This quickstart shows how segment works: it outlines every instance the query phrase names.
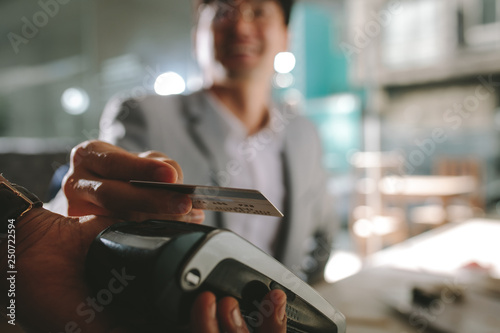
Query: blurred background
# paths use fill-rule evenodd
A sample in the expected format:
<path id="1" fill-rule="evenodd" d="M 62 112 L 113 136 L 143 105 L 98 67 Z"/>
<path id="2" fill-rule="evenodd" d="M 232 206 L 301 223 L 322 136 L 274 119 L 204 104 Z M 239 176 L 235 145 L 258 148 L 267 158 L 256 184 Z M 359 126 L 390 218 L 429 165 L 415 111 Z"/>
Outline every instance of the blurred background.
<path id="1" fill-rule="evenodd" d="M 277 62 L 273 96 L 276 100 L 300 104 L 302 112 L 318 126 L 324 145 L 324 162 L 331 175 L 330 185 L 345 235 L 336 246 L 348 248 L 362 257 L 384 247 L 441 224 L 477 216 L 500 215 L 500 0 L 299 0 L 291 17 L 291 52 Z M 27 185 L 48 201 L 47 186 L 54 171 L 69 160 L 70 148 L 84 140 L 97 138 L 99 117 L 107 101 L 114 95 L 136 97 L 151 93 L 165 94 L 190 92 L 201 88 L 201 75 L 193 58 L 191 37 L 193 5 L 191 1 L 157 0 L 109 0 L 103 1 L 53 0 L 27 1 L 1 0 L 0 79 L 0 170 L 13 181 Z"/>
<path id="2" fill-rule="evenodd" d="M 290 53 L 277 60 L 274 81 L 274 98 L 279 102 L 295 103 L 318 127 L 324 145 L 324 163 L 331 176 L 329 185 L 342 227 L 327 274 L 327 281 L 337 281 L 358 270 L 366 256 L 435 227 L 479 217 L 500 217 L 500 0 L 303 0 L 297 2 L 292 16 Z M 188 93 L 201 88 L 201 75 L 193 58 L 191 37 L 193 6 L 191 1 L 159 0 L 51 0 L 29 1 L 0 0 L 0 171 L 13 181 L 28 186 L 44 200 L 49 200 L 48 185 L 54 172 L 68 161 L 72 147 L 81 141 L 98 138 L 99 116 L 111 96 L 138 97 L 151 93 L 163 94 Z M 476 234 L 477 240 L 487 235 Z"/>

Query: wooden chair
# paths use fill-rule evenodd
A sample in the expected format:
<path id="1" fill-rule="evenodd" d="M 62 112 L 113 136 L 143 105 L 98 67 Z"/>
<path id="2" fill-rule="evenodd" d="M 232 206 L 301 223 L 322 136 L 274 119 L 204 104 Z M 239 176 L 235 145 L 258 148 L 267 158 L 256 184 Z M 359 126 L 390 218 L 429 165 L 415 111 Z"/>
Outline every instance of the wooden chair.
<path id="1" fill-rule="evenodd" d="M 482 182 L 482 169 L 481 164 L 477 159 L 470 157 L 461 158 L 453 157 L 445 157 L 437 160 L 433 167 L 433 174 L 445 176 L 472 176 L 475 181 L 475 190 L 470 193 L 450 198 L 429 198 L 426 204 L 412 208 L 409 213 L 409 219 L 411 224 L 412 234 L 417 234 L 449 222 L 459 222 L 476 216 L 480 216 L 484 214 L 484 200 L 480 190 Z"/>
<path id="2" fill-rule="evenodd" d="M 404 210 L 397 205 L 390 204 L 381 196 L 379 185 L 382 179 L 387 176 L 400 174 L 404 163 L 403 157 L 395 152 L 358 152 L 352 156 L 350 161 L 353 168 L 354 187 L 352 199 L 349 226 L 351 237 L 355 243 L 359 255 L 363 257 L 390 245 L 403 241 L 408 237 L 408 231 Z"/>

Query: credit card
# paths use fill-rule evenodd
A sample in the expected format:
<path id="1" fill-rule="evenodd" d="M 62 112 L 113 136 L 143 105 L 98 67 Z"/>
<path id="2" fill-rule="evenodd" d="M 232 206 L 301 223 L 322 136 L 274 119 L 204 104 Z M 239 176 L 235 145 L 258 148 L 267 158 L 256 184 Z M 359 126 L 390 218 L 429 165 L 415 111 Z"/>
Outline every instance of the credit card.
<path id="1" fill-rule="evenodd" d="M 186 194 L 191 198 L 193 207 L 198 209 L 225 212 L 243 213 L 279 217 L 283 217 L 283 214 L 258 190 L 211 186 L 194 185 L 170 183 L 133 180 L 130 180 L 130 183 L 137 186 L 164 189 L 173 192 Z"/>

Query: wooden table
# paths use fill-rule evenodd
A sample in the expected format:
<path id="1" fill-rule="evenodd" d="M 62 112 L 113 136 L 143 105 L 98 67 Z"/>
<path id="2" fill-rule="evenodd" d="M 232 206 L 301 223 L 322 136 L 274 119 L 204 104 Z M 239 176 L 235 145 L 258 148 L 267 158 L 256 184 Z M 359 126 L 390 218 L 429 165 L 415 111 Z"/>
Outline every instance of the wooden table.
<path id="1" fill-rule="evenodd" d="M 382 195 L 389 196 L 399 196 L 408 199 L 414 198 L 418 199 L 432 197 L 439 197 L 444 198 L 470 194 L 475 192 L 477 188 L 477 184 L 476 179 L 472 176 L 447 176 L 425 175 L 419 175 L 417 176 L 390 176 L 382 178 L 379 186 Z"/>
<path id="2" fill-rule="evenodd" d="M 470 262 L 475 262 L 491 268 L 491 272 L 500 276 L 500 220 L 476 219 L 459 224 L 449 224 L 372 255 L 364 268 L 360 273 L 335 283 L 316 286 L 317 290 L 331 303 L 347 317 L 347 333 L 373 333 L 377 332 L 412 333 L 433 332 L 430 328 L 439 327 L 453 333 L 500 333 L 500 280 L 478 279 L 478 274 L 469 275 L 459 268 Z M 438 284 L 449 287 L 460 287 L 463 292 L 462 302 L 452 302 L 451 298 L 441 297 L 428 309 L 411 306 L 410 290 L 415 286 L 427 287 Z M 499 290 L 497 295 L 484 287 L 486 282 L 497 281 Z"/>
<path id="3" fill-rule="evenodd" d="M 478 182 L 476 178 L 472 176 L 459 176 L 417 175 L 415 176 L 390 176 L 382 178 L 379 185 L 379 189 L 382 196 L 386 202 L 392 202 L 406 211 L 408 211 L 409 205 L 417 203 L 421 204 L 426 203 L 418 208 L 414 207 L 408 223 L 408 228 L 410 235 L 414 234 L 415 223 L 421 223 L 436 226 L 446 223 L 458 218 L 468 218 L 473 215 L 473 210 L 477 203 Z M 449 208 L 456 198 L 461 198 L 462 205 L 458 207 L 462 209 L 460 215 L 454 216 L 449 214 Z M 428 206 L 429 199 L 432 203 L 433 199 L 437 199 L 438 203 Z"/>

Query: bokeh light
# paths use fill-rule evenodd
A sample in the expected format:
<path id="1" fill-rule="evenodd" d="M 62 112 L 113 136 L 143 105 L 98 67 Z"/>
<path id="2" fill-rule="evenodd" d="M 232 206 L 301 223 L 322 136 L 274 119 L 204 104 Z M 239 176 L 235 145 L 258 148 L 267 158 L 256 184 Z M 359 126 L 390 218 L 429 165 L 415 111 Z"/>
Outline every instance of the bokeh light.
<path id="1" fill-rule="evenodd" d="M 165 96 L 168 95 L 180 94 L 184 92 L 186 88 L 186 84 L 183 78 L 178 74 L 174 72 L 167 72 L 158 76 L 154 84 L 154 91 L 159 95 Z"/>
<path id="2" fill-rule="evenodd" d="M 81 114 L 88 110 L 90 102 L 89 96 L 84 89 L 72 87 L 65 90 L 61 97 L 61 103 L 64 109 L 68 114 L 77 115 Z"/>
<path id="3" fill-rule="evenodd" d="M 295 68 L 296 62 L 295 56 L 290 52 L 281 52 L 276 55 L 274 62 L 274 67 L 276 72 L 283 74 L 289 73 Z"/>
<path id="4" fill-rule="evenodd" d="M 294 78 L 292 74 L 290 73 L 276 73 L 274 77 L 274 83 L 275 87 L 280 88 L 287 88 L 292 86 L 294 82 Z"/>

